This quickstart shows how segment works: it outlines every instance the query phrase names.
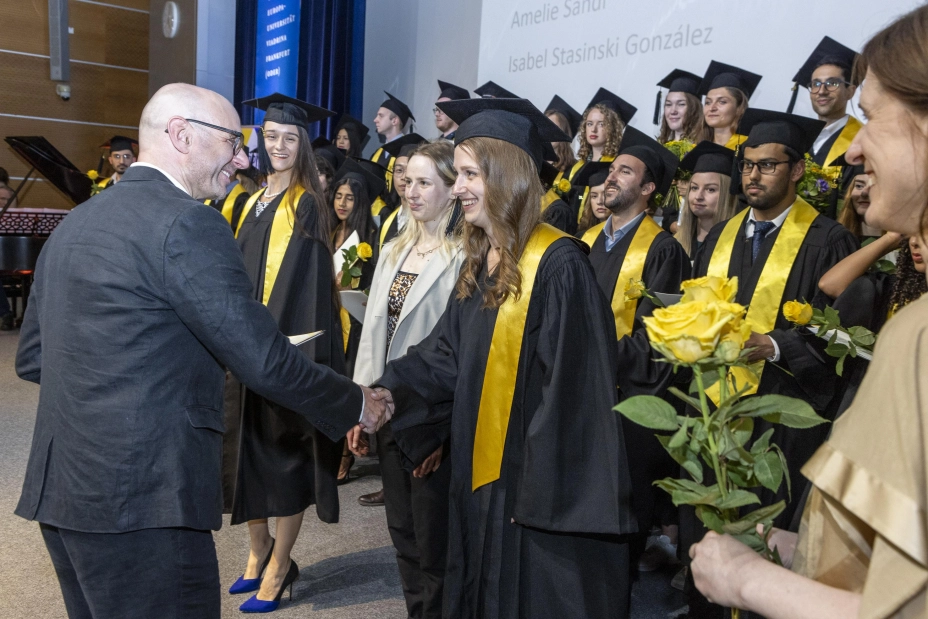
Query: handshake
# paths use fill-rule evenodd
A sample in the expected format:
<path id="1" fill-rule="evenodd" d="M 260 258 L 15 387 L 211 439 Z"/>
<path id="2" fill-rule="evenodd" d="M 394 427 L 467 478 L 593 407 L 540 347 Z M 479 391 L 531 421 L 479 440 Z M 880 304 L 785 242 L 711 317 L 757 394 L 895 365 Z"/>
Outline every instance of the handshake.
<path id="1" fill-rule="evenodd" d="M 364 409 L 357 428 L 362 429 L 369 434 L 374 434 L 388 421 L 392 418 L 395 408 L 392 395 L 389 391 L 383 388 L 372 388 L 361 386 L 364 396 Z"/>

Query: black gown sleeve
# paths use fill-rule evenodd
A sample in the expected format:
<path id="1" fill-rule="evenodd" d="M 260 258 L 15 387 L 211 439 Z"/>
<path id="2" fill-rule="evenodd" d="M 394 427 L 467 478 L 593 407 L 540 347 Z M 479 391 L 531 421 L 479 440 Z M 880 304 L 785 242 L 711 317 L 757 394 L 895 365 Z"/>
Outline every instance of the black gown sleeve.
<path id="1" fill-rule="evenodd" d="M 576 214 L 567 203 L 559 198 L 550 204 L 543 214 L 542 219 L 544 222 L 564 232 L 573 236 L 577 233 L 578 220 Z"/>
<path id="2" fill-rule="evenodd" d="M 638 302 L 632 333 L 618 341 L 618 372 L 617 381 L 621 391 L 620 395 L 623 399 L 637 395 L 662 395 L 674 380 L 673 368 L 670 364 L 653 361 L 657 355 L 651 346 L 642 319 L 652 315 L 656 305 L 649 299 L 643 298 Z M 655 242 L 657 246 L 650 251 L 645 264 L 642 278 L 649 291 L 673 294 L 679 294 L 681 282 L 691 277 L 691 264 L 682 246 L 672 236 L 661 234 Z"/>
<path id="3" fill-rule="evenodd" d="M 516 490 L 513 515 L 519 524 L 549 531 L 577 533 L 623 533 L 635 529 L 629 510 L 630 486 L 623 433 L 617 413 L 612 410 L 617 398 L 614 383 L 616 368 L 614 319 L 610 307 L 598 285 L 592 268 L 579 247 L 565 244 L 551 249 L 545 259 L 542 283 L 544 308 L 536 354 L 544 375 L 540 386 L 542 397 L 525 432 L 520 483 Z"/>

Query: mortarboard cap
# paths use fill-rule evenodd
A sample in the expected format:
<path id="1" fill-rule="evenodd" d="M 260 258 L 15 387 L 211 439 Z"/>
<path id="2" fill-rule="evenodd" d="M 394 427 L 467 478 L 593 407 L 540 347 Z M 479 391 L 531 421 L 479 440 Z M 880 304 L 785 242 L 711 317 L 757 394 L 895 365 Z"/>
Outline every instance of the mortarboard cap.
<path id="1" fill-rule="evenodd" d="M 121 136 L 114 136 L 104 143 L 100 145 L 100 148 L 108 148 L 112 152 L 127 150 L 133 150 L 133 147 L 138 147 L 138 141 L 132 138 Z"/>
<path id="2" fill-rule="evenodd" d="M 369 202 L 373 202 L 386 188 L 386 183 L 385 179 L 386 169 L 376 163 L 348 156 L 337 170 L 333 180 L 333 185 L 346 178 L 358 181 L 364 188 Z"/>
<path id="3" fill-rule="evenodd" d="M 770 143 L 778 143 L 792 148 L 802 155 L 809 151 L 818 135 L 825 126 L 826 122 L 815 119 L 777 111 L 749 108 L 745 113 L 738 126 L 737 132 L 748 136 L 741 148 L 752 147 Z"/>
<path id="4" fill-rule="evenodd" d="M 540 170 L 543 161 L 557 159 L 550 142 L 569 142 L 570 138 L 527 99 L 483 98 L 466 100 L 439 102 L 435 104 L 460 126 L 455 133 L 454 144 L 458 145 L 472 137 L 487 137 L 499 139 L 511 143 L 528 153 Z"/>
<path id="5" fill-rule="evenodd" d="M 348 126 L 352 126 L 362 141 L 370 134 L 370 128 L 365 125 L 358 119 L 346 113 L 342 115 L 334 130 L 333 137 L 337 137 L 339 130 Z"/>
<path id="6" fill-rule="evenodd" d="M 343 152 L 337 148 L 327 139 L 323 137 L 319 137 L 311 142 L 315 154 L 322 157 L 327 160 L 334 170 L 338 170 L 345 160 L 345 156 Z"/>
<path id="7" fill-rule="evenodd" d="M 763 76 L 745 70 L 735 66 L 722 63 L 712 60 L 701 82 L 698 93 L 702 97 L 712 90 L 721 87 L 735 88 L 743 92 L 748 98 L 752 96 Z"/>
<path id="8" fill-rule="evenodd" d="M 519 98 L 517 95 L 503 88 L 492 81 L 488 81 L 483 85 L 475 89 L 475 93 L 481 97 L 490 98 L 510 98 L 515 99 Z"/>
<path id="9" fill-rule="evenodd" d="M 582 118 L 582 114 L 576 110 L 557 94 L 552 99 L 545 110 L 545 114 L 554 111 L 559 112 L 567 119 L 572 138 L 578 132 Z"/>
<path id="10" fill-rule="evenodd" d="M 712 172 L 731 176 L 735 152 L 728 148 L 710 141 L 702 141 L 680 160 L 679 168 L 691 173 Z"/>
<path id="11" fill-rule="evenodd" d="M 637 112 L 637 108 L 613 93 L 604 88 L 600 87 L 588 105 L 587 110 L 597 104 L 602 104 L 616 112 L 623 123 L 627 125 Z"/>
<path id="12" fill-rule="evenodd" d="M 440 90 L 439 98 L 446 98 L 454 100 L 470 99 L 470 94 L 466 89 L 438 79 L 438 83 Z"/>
<path id="13" fill-rule="evenodd" d="M 702 80 L 702 77 L 690 72 L 678 69 L 675 69 L 670 73 L 656 85 L 660 88 L 666 88 L 670 92 L 681 92 L 693 95 L 699 97 L 699 86 Z M 661 93 L 659 89 L 657 94 L 653 122 L 655 124 L 659 124 L 661 116 Z"/>
<path id="14" fill-rule="evenodd" d="M 584 164 L 582 168 L 575 174 L 571 182 L 574 187 L 595 187 L 604 184 L 609 173 L 611 162 L 601 162 L 603 161 L 593 162 L 591 161 Z"/>
<path id="15" fill-rule="evenodd" d="M 245 104 L 266 112 L 264 120 L 277 123 L 301 126 L 308 130 L 308 125 L 332 117 L 335 113 L 327 109 L 278 93 L 242 102 Z"/>
<path id="16" fill-rule="evenodd" d="M 388 153 L 391 157 L 400 157 L 407 156 L 419 146 L 423 142 L 427 139 L 416 133 L 411 133 L 399 137 L 383 145 L 383 150 Z"/>
<path id="17" fill-rule="evenodd" d="M 811 81 L 813 72 L 819 67 L 825 65 L 836 65 L 845 70 L 845 74 L 850 78 L 857 54 L 854 50 L 849 48 L 829 37 L 825 36 L 793 78 L 793 81 L 804 87 L 808 88 Z"/>
<path id="18" fill-rule="evenodd" d="M 864 164 L 851 165 L 846 161 L 846 153 L 841 155 L 831 162 L 829 166 L 833 166 L 842 168 L 841 181 L 841 185 L 840 189 L 842 193 L 846 192 L 857 176 L 865 174 Z"/>
<path id="19" fill-rule="evenodd" d="M 388 92 L 384 91 L 388 98 L 379 106 L 389 110 L 399 117 L 403 126 L 407 124 L 410 119 L 416 120 L 408 106 L 400 100 Z"/>
<path id="20" fill-rule="evenodd" d="M 619 155 L 629 155 L 641 160 L 653 176 L 656 186 L 656 193 L 662 195 L 666 194 L 671 185 L 680 162 L 675 154 L 654 139 L 639 130 L 630 126 L 625 129 L 619 148 Z"/>

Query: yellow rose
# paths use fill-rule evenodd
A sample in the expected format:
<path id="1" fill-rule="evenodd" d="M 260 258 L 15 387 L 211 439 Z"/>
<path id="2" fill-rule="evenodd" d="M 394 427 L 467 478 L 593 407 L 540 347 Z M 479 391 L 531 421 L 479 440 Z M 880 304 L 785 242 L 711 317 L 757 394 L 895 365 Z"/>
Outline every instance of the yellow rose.
<path id="1" fill-rule="evenodd" d="M 712 355 L 723 332 L 730 323 L 738 318 L 737 314 L 731 311 L 732 307 L 742 307 L 735 304 L 723 304 L 716 302 L 695 301 L 687 303 L 678 303 L 665 308 L 657 308 L 651 316 L 643 319 L 651 343 L 670 360 L 691 364 Z"/>
<path id="2" fill-rule="evenodd" d="M 91 170 L 86 173 L 87 177 L 93 181 L 97 180 L 99 176 L 98 172 L 95 170 Z"/>
<path id="3" fill-rule="evenodd" d="M 813 316 L 813 309 L 811 305 L 807 303 L 800 303 L 797 301 L 787 301 L 783 307 L 784 316 L 791 322 L 798 325 L 805 325 L 809 323 Z"/>
<path id="4" fill-rule="evenodd" d="M 681 283 L 681 288 L 684 293 L 680 303 L 685 303 L 693 301 L 703 301 L 707 302 L 716 301 L 730 302 L 734 301 L 738 288 L 738 277 L 724 278 L 712 276 L 704 276 L 704 277 L 688 280 Z"/>
<path id="5" fill-rule="evenodd" d="M 372 257 L 372 247 L 367 243 L 362 242 L 358 246 L 357 252 L 359 259 L 366 260 Z"/>
<path id="6" fill-rule="evenodd" d="M 557 184 L 557 188 L 561 193 L 565 193 L 571 190 L 571 184 L 569 180 L 563 177 Z"/>
<path id="7" fill-rule="evenodd" d="M 624 293 L 624 299 L 627 301 L 639 299 L 642 297 L 645 287 L 642 280 L 634 279 L 629 279 L 625 286 Z"/>

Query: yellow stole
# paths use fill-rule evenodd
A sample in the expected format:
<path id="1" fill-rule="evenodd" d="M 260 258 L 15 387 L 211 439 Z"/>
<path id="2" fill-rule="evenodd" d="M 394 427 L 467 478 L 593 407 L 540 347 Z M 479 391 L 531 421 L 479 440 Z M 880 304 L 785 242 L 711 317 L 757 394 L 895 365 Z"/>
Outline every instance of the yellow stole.
<path id="1" fill-rule="evenodd" d="M 387 167 L 387 172 L 385 176 L 386 184 L 386 189 L 389 193 L 392 187 L 392 175 L 395 158 L 390 157 Z M 378 163 L 384 151 L 382 147 L 376 150 L 371 159 L 371 161 Z M 378 212 L 373 212 L 372 208 L 372 213 L 376 216 Z"/>
<path id="2" fill-rule="evenodd" d="M 221 209 L 222 214 L 231 225 L 232 222 L 233 210 L 236 200 L 241 194 L 246 193 L 240 182 L 239 184 L 235 185 L 226 197 L 223 202 Z M 211 204 L 212 200 L 207 202 Z"/>
<path id="3" fill-rule="evenodd" d="M 397 216 L 403 205 L 399 205 L 384 221 L 381 226 L 379 237 L 380 242 L 379 247 L 381 251 L 386 240 L 386 237 L 390 227 Z"/>
<path id="4" fill-rule="evenodd" d="M 801 198 L 797 197 L 777 237 L 765 264 L 749 304 L 746 320 L 754 332 L 764 334 L 773 330 L 781 309 L 785 287 L 800 247 L 818 212 Z M 707 275 L 719 277 L 728 277 L 730 262 L 735 243 L 742 242 L 742 225 L 751 209 L 746 209 L 728 221 L 711 256 Z M 731 368 L 729 376 L 735 381 L 739 388 L 748 385 L 747 395 L 756 393 L 766 363 L 762 360 L 751 365 L 751 370 L 738 367 Z M 718 405 L 720 398 L 720 391 L 717 383 L 707 390 L 707 395 Z"/>
<path id="5" fill-rule="evenodd" d="M 641 279 L 646 258 L 651 245 L 662 230 L 650 216 L 645 215 L 639 225 L 621 266 L 612 297 L 611 304 L 615 320 L 615 325 L 618 339 L 631 334 L 638 303 L 637 299 L 625 301 L 625 287 L 631 279 Z M 591 247 L 605 227 L 605 221 L 587 231 L 582 238 L 583 242 Z"/>
<path id="6" fill-rule="evenodd" d="M 379 197 L 377 197 L 372 204 L 371 208 L 371 212 L 373 216 L 378 216 L 380 212 L 387 204 Z"/>
<path id="7" fill-rule="evenodd" d="M 724 146 L 731 150 L 737 151 L 739 146 L 747 139 L 747 136 L 740 134 L 734 133 Z"/>
<path id="8" fill-rule="evenodd" d="M 524 333 L 530 301 L 540 262 L 547 248 L 557 240 L 568 235 L 544 223 L 537 225 L 519 260 L 519 268 L 522 279 L 521 293 L 517 299 L 511 294 L 499 308 L 488 356 L 482 390 L 474 444 L 472 483 L 473 490 L 499 479 L 504 448 L 515 390 Z"/>
<path id="9" fill-rule="evenodd" d="M 589 197 L 590 188 L 586 187 L 583 194 L 580 205 L 577 218 L 578 222 L 580 221 Z M 614 161 L 616 157 L 614 156 L 603 155 L 599 161 L 602 162 L 610 162 Z M 572 179 L 574 174 L 579 168 L 575 165 L 571 172 L 570 178 Z M 586 162 L 578 162 L 579 165 Z"/>
<path id="10" fill-rule="evenodd" d="M 97 183 L 100 187 L 102 189 L 108 187 L 113 181 L 112 177 L 108 177 L 98 183 Z"/>
<path id="11" fill-rule="evenodd" d="M 541 203 L 541 211 L 543 214 L 552 203 L 561 198 L 555 191 L 553 187 L 556 187 L 558 183 L 563 177 L 563 171 L 558 173 L 552 185 L 552 188 L 548 190 L 542 198 Z"/>
<path id="12" fill-rule="evenodd" d="M 841 169 L 840 166 L 832 166 L 831 163 L 841 155 L 846 153 L 852 141 L 863 125 L 860 121 L 852 116 L 850 116 L 835 142 L 831 147 L 824 161 L 823 170 L 834 178 L 839 177 Z"/>
<path id="13" fill-rule="evenodd" d="M 266 260 L 264 284 L 262 294 L 262 304 L 267 305 L 293 231 L 296 207 L 304 192 L 304 188 L 298 188 L 293 194 L 288 190 L 278 207 L 273 219 Z M 267 189 L 263 188 L 250 197 L 244 208 L 235 235 L 237 239 L 242 224 L 258 200 Z"/>

